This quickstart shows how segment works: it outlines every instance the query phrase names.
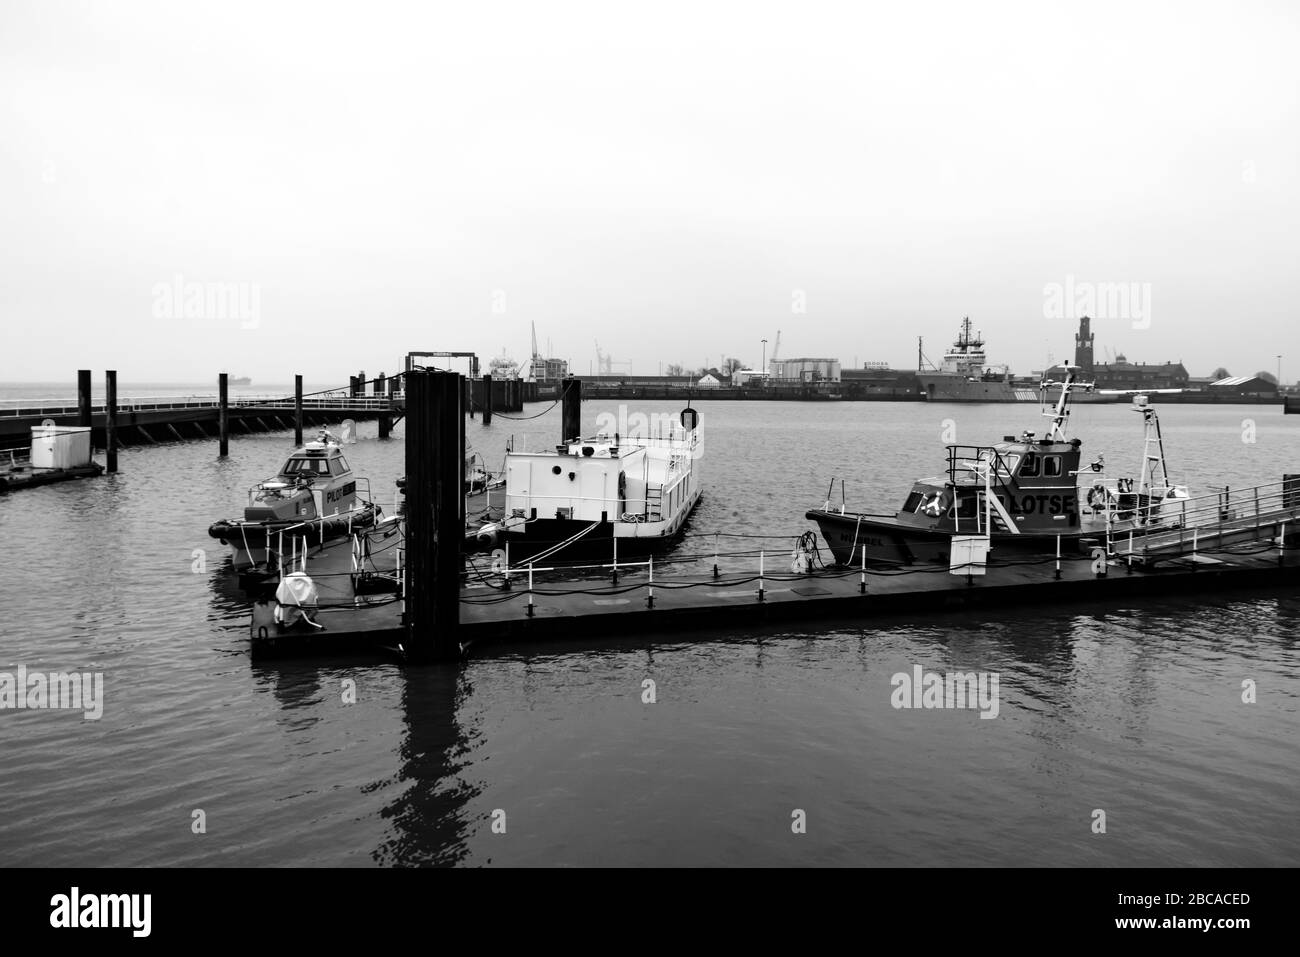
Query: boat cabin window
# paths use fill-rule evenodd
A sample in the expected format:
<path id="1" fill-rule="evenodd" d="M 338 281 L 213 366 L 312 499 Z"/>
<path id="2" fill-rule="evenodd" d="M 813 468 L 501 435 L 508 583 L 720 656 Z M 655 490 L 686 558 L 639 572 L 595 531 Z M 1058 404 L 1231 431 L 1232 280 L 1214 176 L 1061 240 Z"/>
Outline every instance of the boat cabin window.
<path id="1" fill-rule="evenodd" d="M 338 475 L 345 473 L 348 469 L 347 463 L 342 456 L 338 456 L 330 461 L 330 466 L 331 474 Z"/>
<path id="2" fill-rule="evenodd" d="M 957 499 L 950 513 L 951 517 L 964 518 L 975 518 L 978 514 L 978 504 L 977 495 L 958 495 Z"/>
<path id="3" fill-rule="evenodd" d="M 1047 455 L 1042 458 L 1043 476 L 1056 477 L 1062 475 L 1062 463 L 1060 455 Z"/>
<path id="4" fill-rule="evenodd" d="M 994 450 L 985 449 L 979 456 L 980 463 L 987 466 L 992 463 L 996 463 L 995 476 L 1007 478 L 1014 474 L 1020 461 L 1019 453 L 1004 453 L 1000 455 Z"/>
<path id="5" fill-rule="evenodd" d="M 329 474 L 329 462 L 324 459 L 295 458 L 289 460 L 284 467 L 281 474 L 292 476 L 324 476 Z"/>
<path id="6" fill-rule="evenodd" d="M 1033 452 L 1027 452 L 1019 473 L 1023 477 L 1037 477 L 1040 473 L 1040 460 L 1038 455 Z"/>
<path id="7" fill-rule="evenodd" d="M 901 511 L 907 513 L 914 513 L 926 497 L 924 493 L 918 491 L 914 491 L 910 493 L 902 507 Z"/>

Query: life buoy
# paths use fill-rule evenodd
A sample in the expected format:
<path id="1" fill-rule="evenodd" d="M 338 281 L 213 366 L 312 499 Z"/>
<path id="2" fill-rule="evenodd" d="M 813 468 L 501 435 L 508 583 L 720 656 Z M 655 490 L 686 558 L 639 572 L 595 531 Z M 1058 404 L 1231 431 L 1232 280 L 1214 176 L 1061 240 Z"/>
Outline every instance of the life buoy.
<path id="1" fill-rule="evenodd" d="M 1103 485 L 1099 483 L 1093 486 L 1089 491 L 1087 498 L 1087 503 L 1089 507 L 1095 511 L 1099 510 L 1107 505 L 1110 499 L 1110 495 Z"/>

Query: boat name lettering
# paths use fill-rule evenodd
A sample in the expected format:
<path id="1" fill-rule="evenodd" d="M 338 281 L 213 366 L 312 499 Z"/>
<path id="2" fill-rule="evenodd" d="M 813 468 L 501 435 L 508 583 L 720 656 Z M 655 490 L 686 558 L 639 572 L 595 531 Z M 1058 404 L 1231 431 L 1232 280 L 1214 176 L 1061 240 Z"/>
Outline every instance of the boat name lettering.
<path id="1" fill-rule="evenodd" d="M 327 492 L 325 500 L 329 503 L 333 503 L 347 496 L 351 495 L 355 492 L 356 482 L 351 482 L 346 485 Z"/>
<path id="2" fill-rule="evenodd" d="M 1077 502 L 1076 496 L 1055 494 L 1051 495 L 1043 494 L 1036 495 L 1024 495 L 1019 498 L 998 496 L 1003 505 L 1011 510 L 1026 514 L 1042 513 L 1047 514 L 1060 514 L 1075 511 Z"/>

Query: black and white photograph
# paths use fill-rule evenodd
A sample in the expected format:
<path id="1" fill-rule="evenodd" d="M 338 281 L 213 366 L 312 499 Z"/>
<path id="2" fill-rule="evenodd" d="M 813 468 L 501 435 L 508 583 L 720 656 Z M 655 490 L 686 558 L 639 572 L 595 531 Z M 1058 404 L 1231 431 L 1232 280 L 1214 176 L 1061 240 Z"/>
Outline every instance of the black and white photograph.
<path id="1" fill-rule="evenodd" d="M 872 907 L 927 920 L 923 889 L 977 884 L 1007 928 L 1051 918 L 1054 936 L 1200 934 L 1228 948 L 1264 927 L 1262 888 L 1300 860 L 1300 7 L 1289 2 L 692 3 L 339 3 L 2 0 L 0 31 L 0 875 L 26 902 L 0 894 L 4 921 L 75 942 L 201 939 L 175 889 L 203 886 L 289 912 L 390 895 L 395 912 L 476 896 L 461 870 L 872 870 L 884 888 Z"/>

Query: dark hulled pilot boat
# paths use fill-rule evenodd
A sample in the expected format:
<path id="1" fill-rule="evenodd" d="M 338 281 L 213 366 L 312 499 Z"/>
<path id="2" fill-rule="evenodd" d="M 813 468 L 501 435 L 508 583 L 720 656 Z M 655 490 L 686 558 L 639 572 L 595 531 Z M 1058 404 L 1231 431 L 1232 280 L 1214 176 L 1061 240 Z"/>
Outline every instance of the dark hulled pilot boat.
<path id="1" fill-rule="evenodd" d="M 818 523 L 822 536 L 839 564 L 949 564 L 953 537 L 987 535 L 994 555 L 1055 552 L 1059 541 L 1062 551 L 1071 551 L 1138 524 L 1160 522 L 1170 525 L 1177 521 L 1170 508 L 1161 509 L 1162 502 L 1188 498 L 1185 487 L 1169 485 L 1157 417 L 1142 395 L 1135 399 L 1135 409 L 1145 414 L 1147 441 L 1141 481 L 1135 492 L 1131 481 L 1109 489 L 1102 480 L 1104 465 L 1100 460 L 1081 468 L 1081 441 L 1064 436 L 1072 390 L 1093 388 L 1075 382 L 1075 367 L 1067 366 L 1064 381 L 1044 383 L 1044 388 L 1060 385 L 1060 396 L 1052 410 L 1043 412 L 1051 421 L 1045 437 L 1028 431 L 988 446 L 948 445 L 946 469 L 941 475 L 916 481 L 899 510 L 891 514 L 856 513 L 827 506 L 805 513 Z M 1088 476 L 1089 486 L 1080 487 L 1080 477 Z"/>

